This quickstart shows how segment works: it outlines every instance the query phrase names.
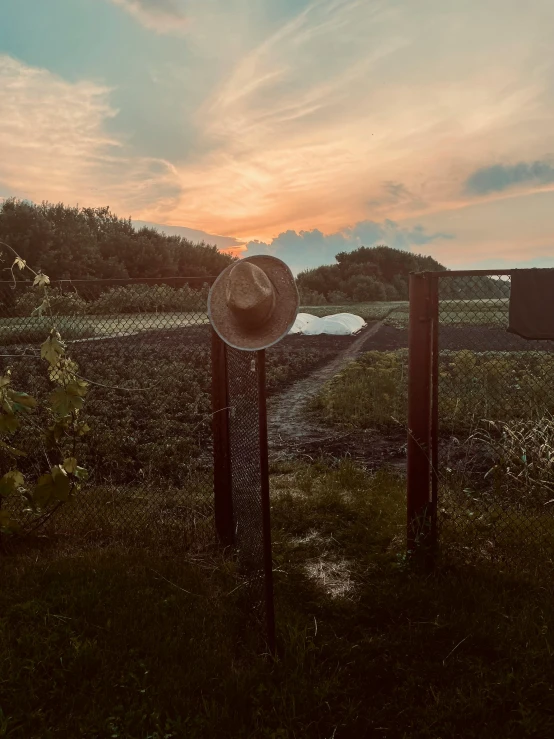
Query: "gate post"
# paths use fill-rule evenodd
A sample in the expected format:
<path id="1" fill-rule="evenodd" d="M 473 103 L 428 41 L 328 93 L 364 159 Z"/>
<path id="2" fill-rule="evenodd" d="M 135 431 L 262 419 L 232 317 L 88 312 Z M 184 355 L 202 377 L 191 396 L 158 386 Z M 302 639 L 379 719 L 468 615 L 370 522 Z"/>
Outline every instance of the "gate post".
<path id="1" fill-rule="evenodd" d="M 408 553 L 425 552 L 431 542 L 434 529 L 432 520 L 431 481 L 431 414 L 432 330 L 433 326 L 431 304 L 432 293 L 430 277 L 424 273 L 411 273 L 409 281 L 410 316 L 409 321 L 409 368 L 408 391 L 407 498 L 407 545 Z"/>
<path id="2" fill-rule="evenodd" d="M 231 460 L 229 437 L 229 405 L 226 345 L 212 327 L 211 334 L 212 396 L 212 418 L 214 469 L 214 508 L 216 533 L 219 540 L 225 546 L 234 544 L 233 510 L 232 493 Z"/>
<path id="3" fill-rule="evenodd" d="M 260 455 L 262 526 L 263 530 L 263 558 L 265 594 L 265 610 L 268 646 L 270 654 L 275 655 L 276 651 L 275 617 L 274 606 L 273 573 L 272 547 L 271 538 L 269 474 L 266 390 L 266 373 L 265 350 L 259 350 L 257 354 L 258 396 L 259 410 L 259 439 Z"/>

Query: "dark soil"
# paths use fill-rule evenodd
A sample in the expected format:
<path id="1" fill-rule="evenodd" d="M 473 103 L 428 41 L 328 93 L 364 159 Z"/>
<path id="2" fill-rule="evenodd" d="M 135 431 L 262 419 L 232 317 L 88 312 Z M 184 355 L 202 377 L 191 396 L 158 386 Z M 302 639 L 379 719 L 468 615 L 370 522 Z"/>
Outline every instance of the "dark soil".
<path id="1" fill-rule="evenodd" d="M 439 341 L 440 349 L 453 351 L 470 350 L 479 352 L 490 351 L 507 351 L 511 352 L 522 351 L 554 351 L 554 341 L 532 341 L 524 339 L 499 327 L 479 326 L 460 326 L 442 325 L 439 330 Z M 388 351 L 408 348 L 408 330 L 396 328 L 385 324 L 381 328 L 378 333 L 368 338 L 361 351 Z"/>

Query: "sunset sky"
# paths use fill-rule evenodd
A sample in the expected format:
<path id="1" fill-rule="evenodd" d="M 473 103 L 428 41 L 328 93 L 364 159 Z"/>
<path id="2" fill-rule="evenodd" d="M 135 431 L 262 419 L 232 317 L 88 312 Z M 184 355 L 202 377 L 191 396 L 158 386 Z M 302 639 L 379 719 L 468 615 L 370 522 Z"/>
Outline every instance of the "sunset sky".
<path id="1" fill-rule="evenodd" d="M 225 247 L 236 246 L 249 254 L 267 252 L 283 257 L 295 270 L 332 262 L 337 251 L 382 243 L 432 255 L 451 268 L 554 265 L 554 0 L 262 0 L 1 0 L 0 33 L 0 195 L 84 205 L 108 205 L 118 214 Z"/>

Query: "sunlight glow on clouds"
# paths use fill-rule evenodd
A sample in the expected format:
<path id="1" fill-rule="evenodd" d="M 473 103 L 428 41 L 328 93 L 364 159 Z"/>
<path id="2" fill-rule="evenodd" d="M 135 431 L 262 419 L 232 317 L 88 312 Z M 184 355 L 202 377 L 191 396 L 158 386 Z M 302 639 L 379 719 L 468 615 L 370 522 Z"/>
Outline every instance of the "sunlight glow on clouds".
<path id="1" fill-rule="evenodd" d="M 551 59 L 551 39 L 554 35 L 554 4 L 549 0 L 531 0 L 532 13 L 517 0 L 475 0 L 446 4 L 441 0 L 282 0 L 278 2 L 244 0 L 104 0 L 103 7 L 124 23 L 134 41 L 122 50 L 115 37 L 101 52 L 114 58 L 113 70 L 96 77 L 92 71 L 68 82 L 40 65 L 0 54 L 0 181 L 3 193 L 89 204 L 109 204 L 116 212 L 149 222 L 223 236 L 231 246 L 258 243 L 258 248 L 297 250 L 327 260 L 337 243 L 358 244 L 374 238 L 407 248 L 423 248 L 448 264 L 507 253 L 528 257 L 524 235 L 529 232 L 530 193 L 554 191 L 554 63 Z M 528 239 L 534 254 L 544 254 L 554 242 L 554 224 L 546 215 Z M 119 73 L 118 54 L 137 54 L 145 64 L 133 80 Z M 512 230 L 502 231 L 496 203 L 507 198 Z M 382 232 L 363 232 L 365 223 Z M 155 147 L 156 136 L 165 144 Z"/>
<path id="2" fill-rule="evenodd" d="M 107 135 L 104 129 L 105 121 L 118 113 L 110 105 L 108 88 L 90 82 L 68 83 L 46 71 L 30 67 L 8 57 L 0 55 L 0 158 L 1 180 L 10 185 L 12 193 L 38 201 L 45 199 L 70 203 L 109 203 L 125 213 L 139 211 L 154 200 L 169 205 L 176 203 L 179 187 L 174 168 L 166 162 L 128 156 L 123 143 Z"/>

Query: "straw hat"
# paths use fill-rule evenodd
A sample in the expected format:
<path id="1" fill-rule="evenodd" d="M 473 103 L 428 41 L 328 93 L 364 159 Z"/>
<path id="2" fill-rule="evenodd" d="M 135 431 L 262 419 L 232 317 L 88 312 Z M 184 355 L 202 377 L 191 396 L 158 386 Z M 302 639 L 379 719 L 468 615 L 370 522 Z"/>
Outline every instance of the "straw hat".
<path id="1" fill-rule="evenodd" d="M 208 299 L 208 314 L 213 328 L 225 343 L 234 348 L 253 351 L 270 347 L 286 335 L 294 323 L 298 308 L 299 298 L 294 278 L 288 266 L 278 258 L 266 255 L 260 255 L 246 258 L 232 264 L 221 273 L 211 287 Z"/>

